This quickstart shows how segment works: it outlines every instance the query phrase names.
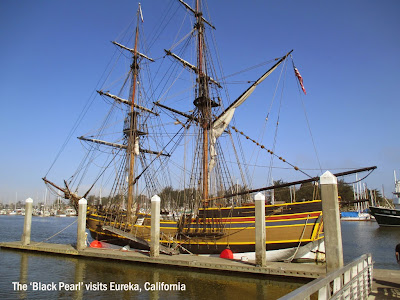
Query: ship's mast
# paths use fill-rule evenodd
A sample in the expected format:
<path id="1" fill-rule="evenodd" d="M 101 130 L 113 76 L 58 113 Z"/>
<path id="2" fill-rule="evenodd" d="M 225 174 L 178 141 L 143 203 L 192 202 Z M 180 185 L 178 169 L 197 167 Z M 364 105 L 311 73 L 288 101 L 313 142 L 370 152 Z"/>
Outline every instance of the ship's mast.
<path id="1" fill-rule="evenodd" d="M 137 22 L 135 36 L 135 42 L 133 52 L 132 75 L 132 92 L 130 110 L 130 123 L 128 139 L 128 147 L 127 151 L 129 165 L 128 184 L 127 214 L 128 218 L 130 218 L 132 214 L 133 194 L 134 171 L 135 165 L 135 146 L 137 143 L 136 139 L 138 138 L 137 133 L 137 115 L 135 109 L 135 98 L 139 66 L 138 63 L 138 54 L 137 47 L 138 49 L 139 23 L 139 13 L 140 7 L 137 14 Z"/>
<path id="2" fill-rule="evenodd" d="M 197 51 L 198 76 L 197 81 L 198 81 L 197 98 L 194 103 L 198 108 L 200 112 L 200 124 L 202 132 L 202 141 L 203 145 L 202 150 L 202 180 L 203 178 L 202 187 L 202 199 L 204 200 L 208 199 L 209 191 L 208 157 L 208 133 L 211 121 L 211 105 L 209 95 L 208 86 L 205 73 L 206 72 L 204 56 L 204 26 L 200 4 L 200 0 L 196 0 L 196 14 L 195 14 L 197 22 L 195 26 L 198 32 L 197 39 L 198 48 Z M 206 201 L 204 205 L 208 205 Z"/>

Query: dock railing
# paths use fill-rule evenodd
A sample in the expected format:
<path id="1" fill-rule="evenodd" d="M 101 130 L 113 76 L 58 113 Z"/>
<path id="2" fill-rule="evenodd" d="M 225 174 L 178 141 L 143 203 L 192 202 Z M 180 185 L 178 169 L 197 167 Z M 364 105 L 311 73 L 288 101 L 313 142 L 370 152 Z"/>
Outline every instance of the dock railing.
<path id="1" fill-rule="evenodd" d="M 367 299 L 372 289 L 372 279 L 373 266 L 371 254 L 364 254 L 357 259 L 345 266 L 339 269 L 326 274 L 326 276 L 316 279 L 309 283 L 297 289 L 283 297 L 279 298 L 279 300 L 300 299 L 310 299 L 311 295 L 315 294 L 319 300 L 324 299 Z"/>

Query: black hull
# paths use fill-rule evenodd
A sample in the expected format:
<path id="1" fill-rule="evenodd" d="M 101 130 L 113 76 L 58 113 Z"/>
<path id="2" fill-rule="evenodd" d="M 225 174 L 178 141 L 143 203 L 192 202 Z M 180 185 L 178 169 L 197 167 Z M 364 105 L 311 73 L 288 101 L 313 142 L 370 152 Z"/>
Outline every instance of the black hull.
<path id="1" fill-rule="evenodd" d="M 400 210 L 396 209 L 383 208 L 370 206 L 369 208 L 371 212 L 371 215 L 373 215 L 380 226 L 399 226 L 400 228 Z"/>

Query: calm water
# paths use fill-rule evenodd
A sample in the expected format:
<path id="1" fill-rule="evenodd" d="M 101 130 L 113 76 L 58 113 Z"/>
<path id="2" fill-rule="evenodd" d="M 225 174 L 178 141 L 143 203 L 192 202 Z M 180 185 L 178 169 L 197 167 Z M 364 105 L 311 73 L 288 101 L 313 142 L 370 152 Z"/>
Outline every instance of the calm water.
<path id="1" fill-rule="evenodd" d="M 280 280 L 256 276 L 238 276 L 189 271 L 176 268 L 159 268 L 151 266 L 103 260 L 95 260 L 26 252 L 0 249 L 0 299 L 86 299 L 95 297 L 97 299 L 202 299 L 276 299 L 299 287 L 305 283 L 284 278 Z M 32 241 L 40 242 L 72 223 L 77 218 L 63 218 L 49 217 L 45 218 L 33 217 L 32 226 Z M 23 216 L 0 216 L 0 241 L 14 241 L 20 238 L 23 226 Z M 186 287 L 186 291 L 144 291 L 145 283 L 164 282 L 170 284 L 183 283 Z M 91 283 L 100 287 L 102 285 L 107 287 L 107 291 L 96 291 L 83 288 L 79 291 L 67 291 L 59 288 L 59 283 L 72 284 L 76 282 Z M 76 223 L 49 241 L 53 243 L 74 243 L 76 239 Z M 109 291 L 110 282 L 138 284 L 142 291 Z M 33 291 L 32 282 L 47 284 L 56 283 L 56 291 Z M 27 291 L 15 291 L 12 282 L 27 283 Z"/>
<path id="2" fill-rule="evenodd" d="M 276 299 L 299 287 L 305 283 L 292 280 L 285 278 L 281 280 L 251 276 L 238 276 L 187 271 L 176 268 L 159 268 L 151 266 L 129 263 L 86 259 L 0 249 L 0 299 L 42 299 L 46 298 L 71 299 L 83 299 L 95 297 L 99 299 L 119 298 L 124 299 L 270 299 Z M 376 268 L 395 269 L 400 269 L 395 259 L 394 252 L 395 245 L 400 242 L 400 228 L 381 228 L 374 222 L 342 222 L 342 229 L 345 263 L 349 262 L 361 255 L 368 252 L 372 253 Z M 77 218 L 33 217 L 32 228 L 32 240 L 38 242 L 42 241 L 75 221 Z M 24 220 L 22 216 L 0 216 L 0 241 L 13 241 L 20 239 Z M 144 287 L 146 282 L 151 284 L 158 282 L 186 284 L 186 291 L 145 291 Z M 55 243 L 74 243 L 76 238 L 76 223 L 49 241 Z M 76 282 L 91 283 L 99 287 L 106 286 L 108 291 L 94 290 L 83 286 L 80 291 L 67 291 L 59 287 L 59 283 L 72 284 Z M 138 284 L 142 291 L 110 291 L 110 282 Z M 55 291 L 34 291 L 31 282 L 50 284 L 54 282 L 56 286 Z M 27 283 L 27 291 L 15 291 L 12 282 Z"/>
<path id="3" fill-rule="evenodd" d="M 358 221 L 341 221 L 342 231 L 342 237 L 344 253 L 344 259 L 345 263 L 350 262 L 365 253 L 371 253 L 374 261 L 374 268 L 381 269 L 391 269 L 400 270 L 400 265 L 396 263 L 395 252 L 395 247 L 400 241 L 400 227 L 380 227 L 376 222 Z"/>

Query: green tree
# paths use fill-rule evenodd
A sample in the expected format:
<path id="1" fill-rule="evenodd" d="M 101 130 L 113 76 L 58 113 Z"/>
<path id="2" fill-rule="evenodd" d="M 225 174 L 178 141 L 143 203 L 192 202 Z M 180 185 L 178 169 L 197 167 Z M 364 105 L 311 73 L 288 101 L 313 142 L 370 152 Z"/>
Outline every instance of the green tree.
<path id="1" fill-rule="evenodd" d="M 98 200 L 97 202 L 96 196 L 93 195 L 89 195 L 86 200 L 87 200 L 87 204 L 89 205 L 93 205 L 97 204 Z"/>
<path id="2" fill-rule="evenodd" d="M 281 187 L 283 188 L 278 188 L 274 189 L 274 195 L 275 201 L 290 202 L 290 188 L 288 187 Z M 284 184 L 285 182 L 282 179 L 274 181 L 274 186 L 278 186 Z"/>
<path id="3" fill-rule="evenodd" d="M 352 186 L 350 184 L 343 182 L 345 181 L 341 179 L 339 180 L 338 181 L 338 194 L 341 199 L 341 202 L 349 202 L 354 200 L 354 194 Z"/>
<path id="4" fill-rule="evenodd" d="M 296 201 L 310 200 L 314 200 L 319 198 L 320 193 L 319 192 L 319 187 L 317 186 L 312 182 L 309 182 L 301 184 L 298 190 L 296 190 Z"/>
<path id="5" fill-rule="evenodd" d="M 385 200 L 380 191 L 376 189 L 372 189 L 374 190 L 368 190 L 368 193 L 369 195 L 372 194 L 375 203 L 373 204 L 380 205 L 386 205 Z"/>

